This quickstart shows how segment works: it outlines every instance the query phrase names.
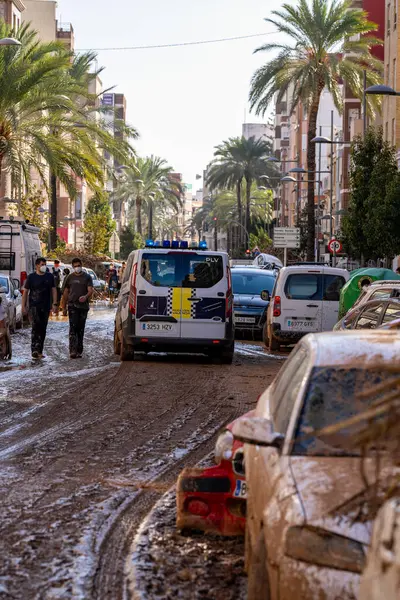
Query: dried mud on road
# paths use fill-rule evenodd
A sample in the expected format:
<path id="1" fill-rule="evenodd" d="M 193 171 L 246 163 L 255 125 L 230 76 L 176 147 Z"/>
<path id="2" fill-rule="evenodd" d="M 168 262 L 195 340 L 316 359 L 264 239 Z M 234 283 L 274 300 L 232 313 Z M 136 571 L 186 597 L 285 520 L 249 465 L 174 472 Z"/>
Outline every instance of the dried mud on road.
<path id="1" fill-rule="evenodd" d="M 123 598 L 125 586 L 124 566 L 137 528 L 152 506 L 173 483 L 182 467 L 196 463 L 213 448 L 217 433 L 223 425 L 252 408 L 258 397 L 283 363 L 258 351 L 238 353 L 233 366 L 211 365 L 201 358 L 156 356 L 120 365 L 111 354 L 111 322 L 105 325 L 89 324 L 87 358 L 78 366 L 65 359 L 65 324 L 52 324 L 48 367 L 32 369 L 31 365 L 0 373 L 2 392 L 0 396 L 0 598 L 55 599 Z M 26 341 L 26 331 L 19 340 Z"/>

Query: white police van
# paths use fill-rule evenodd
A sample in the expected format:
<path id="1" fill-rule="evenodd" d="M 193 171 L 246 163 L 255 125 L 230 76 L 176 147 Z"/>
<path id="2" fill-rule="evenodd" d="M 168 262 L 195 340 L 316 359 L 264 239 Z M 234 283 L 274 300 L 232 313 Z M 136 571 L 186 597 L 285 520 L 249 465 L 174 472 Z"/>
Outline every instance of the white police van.
<path id="1" fill-rule="evenodd" d="M 228 365 L 232 362 L 234 350 L 234 324 L 232 310 L 233 300 L 228 253 L 208 251 L 205 241 L 190 249 L 186 241 L 170 241 L 156 242 L 148 240 L 145 248 L 132 252 L 128 259 L 120 293 L 115 321 L 114 352 L 120 356 L 122 361 L 133 360 L 136 351 L 149 352 L 154 351 L 203 353 Z"/>

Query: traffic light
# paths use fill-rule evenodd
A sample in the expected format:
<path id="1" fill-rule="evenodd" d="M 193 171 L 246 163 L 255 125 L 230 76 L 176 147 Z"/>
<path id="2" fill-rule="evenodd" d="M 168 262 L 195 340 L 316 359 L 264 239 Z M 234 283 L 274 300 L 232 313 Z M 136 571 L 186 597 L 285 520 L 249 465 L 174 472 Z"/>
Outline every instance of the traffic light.
<path id="1" fill-rule="evenodd" d="M 213 217 L 213 221 L 217 221 L 217 217 Z"/>

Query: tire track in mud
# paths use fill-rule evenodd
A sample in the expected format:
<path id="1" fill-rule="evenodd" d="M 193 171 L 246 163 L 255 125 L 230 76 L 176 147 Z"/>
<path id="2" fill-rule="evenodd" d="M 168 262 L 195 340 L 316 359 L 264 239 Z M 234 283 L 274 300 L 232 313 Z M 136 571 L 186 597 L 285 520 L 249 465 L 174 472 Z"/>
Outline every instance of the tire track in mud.
<path id="1" fill-rule="evenodd" d="M 279 364 L 251 357 L 238 357 L 234 366 L 211 366 L 204 359 L 195 358 L 155 356 L 98 372 L 74 376 L 71 372 L 61 374 L 58 391 L 50 380 L 46 396 L 45 383 L 32 392 L 32 402 L 39 402 L 31 412 L 24 404 L 25 417 L 19 410 L 19 425 L 27 426 L 8 433 L 6 449 L 8 459 L 0 461 L 0 504 L 2 527 L 0 543 L 8 597 L 29 597 L 49 600 L 57 597 L 79 599 L 102 598 L 124 598 L 124 565 L 136 527 L 165 488 L 170 487 L 183 466 L 196 463 L 212 449 L 219 428 L 250 408 L 269 377 L 279 369 Z"/>

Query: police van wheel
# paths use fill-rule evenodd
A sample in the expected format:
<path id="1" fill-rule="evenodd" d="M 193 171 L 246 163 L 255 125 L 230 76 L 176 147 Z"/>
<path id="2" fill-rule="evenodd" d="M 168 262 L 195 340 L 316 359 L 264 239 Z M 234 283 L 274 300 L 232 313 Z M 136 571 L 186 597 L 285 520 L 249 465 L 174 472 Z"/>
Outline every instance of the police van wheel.
<path id="1" fill-rule="evenodd" d="M 131 344 L 127 344 L 124 339 L 124 338 L 123 334 L 121 337 L 120 350 L 120 357 L 121 361 L 125 362 L 126 361 L 133 361 L 134 359 L 134 349 L 132 345 Z"/>
<path id="2" fill-rule="evenodd" d="M 117 330 L 115 326 L 114 333 L 114 352 L 116 355 L 120 355 L 121 353 L 121 344 L 119 340 Z"/>
<path id="3" fill-rule="evenodd" d="M 221 364 L 232 364 L 234 355 L 234 345 L 232 344 L 231 346 L 224 349 L 219 356 L 219 360 Z"/>

